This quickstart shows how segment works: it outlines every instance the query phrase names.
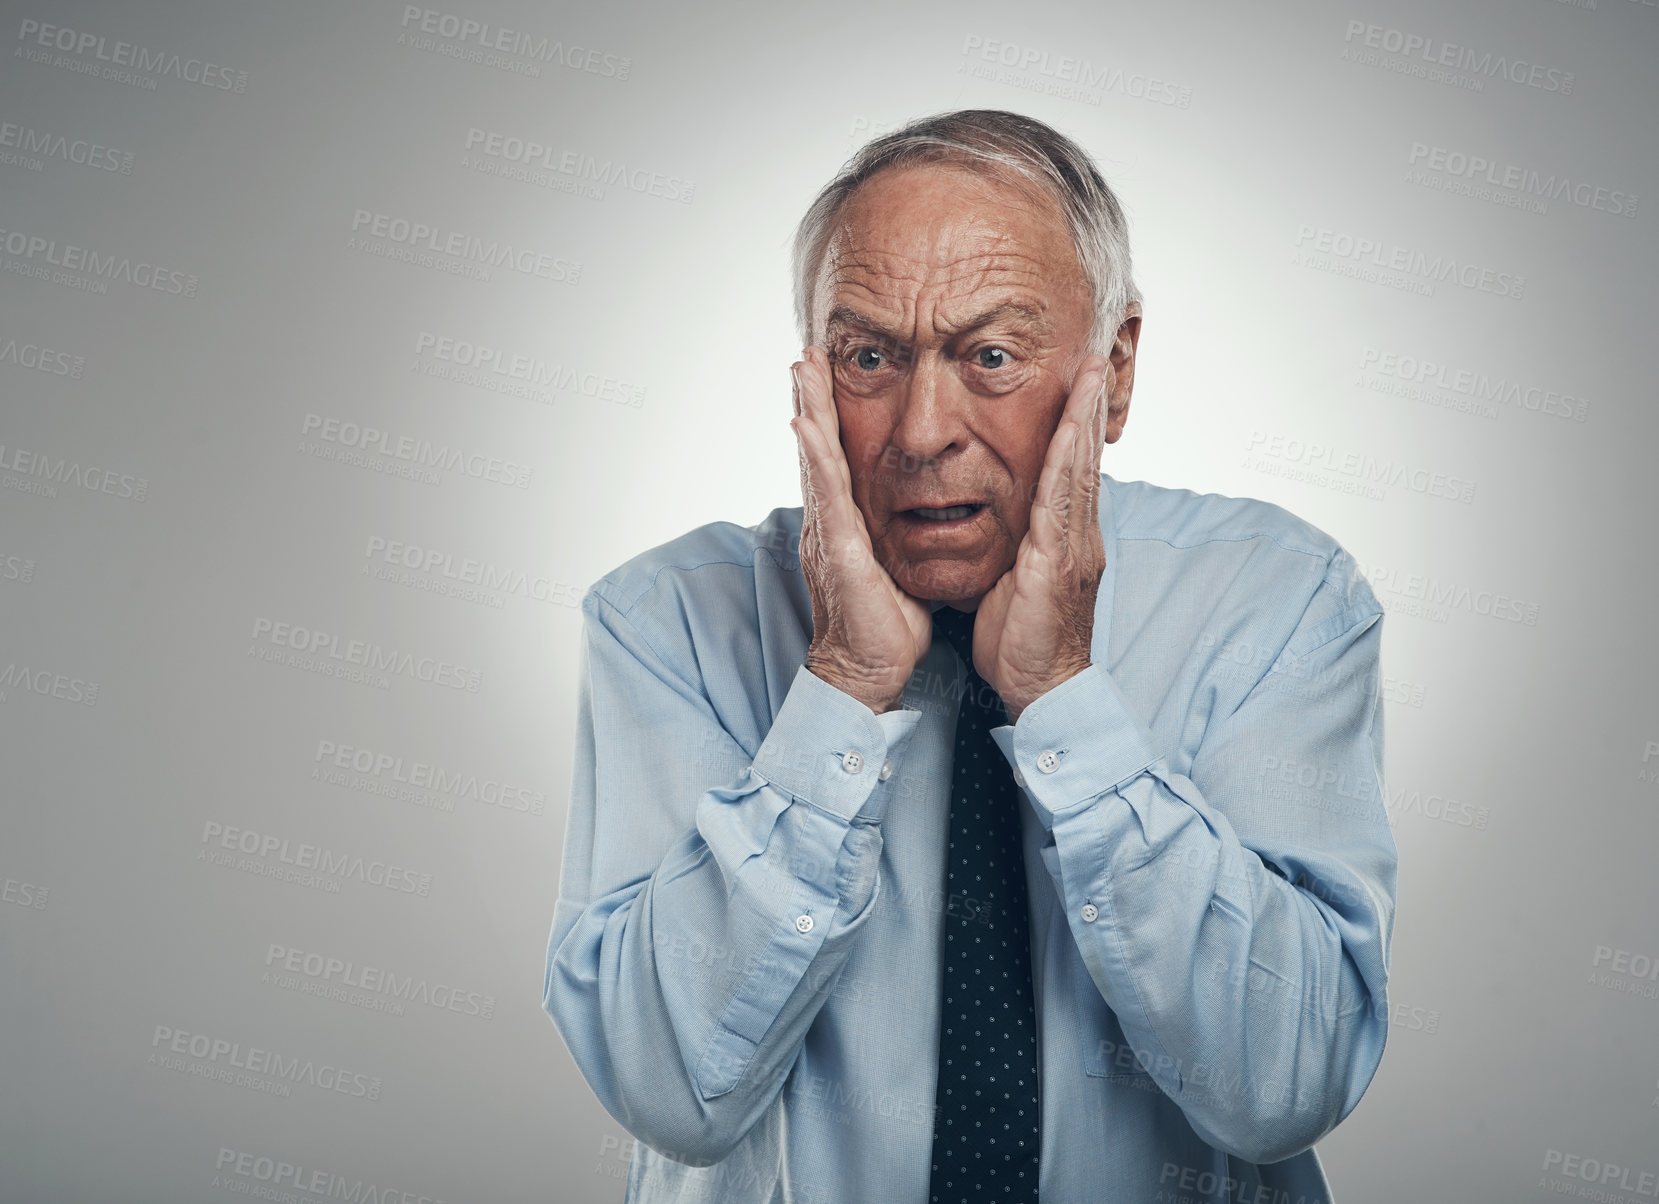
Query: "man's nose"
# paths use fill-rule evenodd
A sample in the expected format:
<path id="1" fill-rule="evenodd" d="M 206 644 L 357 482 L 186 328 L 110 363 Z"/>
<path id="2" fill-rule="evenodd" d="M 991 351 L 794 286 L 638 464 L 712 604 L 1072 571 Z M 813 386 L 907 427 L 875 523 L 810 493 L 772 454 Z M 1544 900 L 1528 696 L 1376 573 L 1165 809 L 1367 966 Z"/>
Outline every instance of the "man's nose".
<path id="1" fill-rule="evenodd" d="M 891 438 L 892 444 L 907 456 L 922 460 L 933 460 L 954 445 L 961 446 L 968 436 L 963 411 L 967 391 L 938 352 L 929 352 L 916 355 L 899 396 L 900 408 Z"/>

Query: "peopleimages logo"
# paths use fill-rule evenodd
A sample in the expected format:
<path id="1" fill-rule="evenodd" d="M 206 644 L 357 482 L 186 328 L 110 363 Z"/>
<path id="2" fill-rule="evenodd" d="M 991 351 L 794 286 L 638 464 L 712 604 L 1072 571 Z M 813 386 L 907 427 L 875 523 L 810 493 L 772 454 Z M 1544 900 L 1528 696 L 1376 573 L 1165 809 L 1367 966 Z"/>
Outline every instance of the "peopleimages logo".
<path id="1" fill-rule="evenodd" d="M 58 485 L 72 486 L 130 501 L 142 502 L 147 499 L 148 479 L 93 466 L 86 466 L 77 461 L 61 458 L 54 459 L 50 454 L 0 443 L 0 486 L 56 498 Z"/>
<path id="2" fill-rule="evenodd" d="M 1392 601 L 1395 597 L 1421 606 L 1406 608 L 1407 612 L 1442 623 L 1450 610 L 1461 610 L 1473 615 L 1526 626 L 1537 626 L 1540 614 L 1540 604 L 1493 590 L 1473 587 L 1461 582 L 1447 581 L 1432 574 L 1408 571 L 1397 566 L 1370 564 L 1356 564 L 1379 597 L 1379 601 L 1389 613 L 1396 613 Z"/>
<path id="3" fill-rule="evenodd" d="M 487 344 L 422 329 L 416 334 L 416 370 L 427 376 L 547 403 L 554 393 L 579 394 L 585 398 L 638 409 L 642 404 L 646 387 L 602 373 L 515 352 Z"/>
<path id="4" fill-rule="evenodd" d="M 17 339 L 10 338 L 0 341 L 0 366 L 11 365 L 52 375 L 67 376 L 77 380 L 84 372 L 86 361 L 83 355 L 49 347 L 37 342 L 21 342 Z"/>
<path id="5" fill-rule="evenodd" d="M 1425 496 L 1465 503 L 1473 502 L 1477 484 L 1457 475 L 1434 471 L 1399 459 L 1379 459 L 1366 452 L 1348 451 L 1314 440 L 1306 440 L 1257 430 L 1251 433 L 1244 466 L 1318 484 L 1331 484 L 1345 492 L 1354 492 L 1380 499 L 1383 487 L 1396 487 Z M 1265 460 L 1301 468 L 1303 473 L 1276 471 Z"/>
<path id="6" fill-rule="evenodd" d="M 204 823 L 197 859 L 208 863 L 312 887 L 320 876 L 355 880 L 362 884 L 426 898 L 430 895 L 432 875 L 403 866 L 265 832 L 209 820 Z"/>
<path id="7" fill-rule="evenodd" d="M 231 1193 L 284 1202 L 297 1201 L 296 1193 L 356 1204 L 445 1204 L 443 1199 L 370 1181 L 267 1155 L 220 1146 L 210 1187 L 222 1187 Z"/>
<path id="8" fill-rule="evenodd" d="M 457 472 L 474 479 L 524 489 L 530 486 L 534 470 L 512 461 L 469 452 L 447 444 L 434 444 L 431 440 L 415 436 L 394 434 L 383 429 L 349 420 L 307 412 L 302 419 L 301 435 L 344 449 L 406 462 L 415 468 Z M 299 449 L 309 450 L 303 438 Z"/>
<path id="9" fill-rule="evenodd" d="M 961 53 L 969 61 L 962 66 L 966 74 L 1046 94 L 1099 106 L 1103 97 L 1111 94 L 1184 110 L 1191 108 L 1193 93 L 1190 86 L 1069 55 L 1052 55 L 1046 50 L 1005 40 L 966 34 Z"/>
<path id="10" fill-rule="evenodd" d="M 1597 945 L 1588 979 L 1589 984 L 1610 992 L 1647 1000 L 1659 1000 L 1659 958 L 1603 945 Z"/>
<path id="11" fill-rule="evenodd" d="M 0 875 L 0 902 L 34 910 L 45 910 L 48 901 L 49 888 L 32 883 Z"/>
<path id="12" fill-rule="evenodd" d="M 1659 782 L 1659 767 L 1651 767 L 1651 762 L 1659 758 L 1659 741 L 1649 739 L 1645 744 L 1642 756 L 1642 767 L 1638 771 L 1637 780 L 1643 782 Z"/>
<path id="13" fill-rule="evenodd" d="M 1366 388 L 1438 405 L 1443 403 L 1431 396 L 1430 389 L 1461 399 L 1452 408 L 1465 409 L 1485 418 L 1496 418 L 1499 404 L 1517 410 L 1581 422 L 1586 419 L 1588 402 L 1584 397 L 1544 388 L 1510 377 L 1497 376 L 1429 358 L 1368 346 L 1361 351 L 1360 371 L 1374 373 Z"/>
<path id="14" fill-rule="evenodd" d="M 362 992 L 406 1004 L 421 1004 L 435 1009 L 486 1019 L 493 1019 L 496 1000 L 494 996 L 413 975 L 401 975 L 385 968 L 287 946 L 272 942 L 267 949 L 264 962 L 267 975 L 273 972 L 310 979 L 298 988 L 305 993 L 352 1002 L 351 993 Z"/>
<path id="15" fill-rule="evenodd" d="M 457 230 L 448 230 L 420 221 L 359 208 L 354 210 L 348 247 L 369 254 L 483 280 L 490 280 L 490 269 L 504 268 L 540 279 L 572 285 L 579 283 L 582 265 L 545 251 L 522 247 L 497 239 L 488 240 Z"/>
<path id="16" fill-rule="evenodd" d="M 135 157 L 132 152 L 114 149 L 95 142 L 41 130 L 7 121 L 0 123 L 0 163 L 28 160 L 22 164 L 33 170 L 41 170 L 32 164 L 50 159 L 125 175 L 132 173 Z"/>
<path id="17" fill-rule="evenodd" d="M 39 275 L 54 267 L 95 280 L 127 283 L 139 288 L 194 298 L 199 286 L 199 278 L 194 274 L 117 254 L 104 254 L 89 248 L 15 230 L 0 229 L 0 249 L 19 263 L 39 269 L 36 273 L 22 273 Z"/>
<path id="18" fill-rule="evenodd" d="M 1350 48 L 1348 55 L 1358 48 L 1398 57 L 1410 69 L 1402 73 L 1437 78 L 1430 72 L 1458 72 L 1488 79 L 1502 79 L 1512 83 L 1566 96 L 1573 92 L 1575 73 L 1447 42 L 1440 39 L 1352 19 L 1347 22 L 1344 41 Z"/>
<path id="19" fill-rule="evenodd" d="M 460 597 L 497 603 L 509 595 L 568 608 L 579 608 L 583 590 L 578 584 L 555 581 L 544 575 L 533 576 L 523 569 L 508 568 L 430 547 L 374 535 L 368 538 L 363 574 L 416 588 Z"/>
<path id="20" fill-rule="evenodd" d="M 1452 148 L 1414 142 L 1409 149 L 1408 164 L 1422 172 L 1431 172 L 1471 185 L 1481 185 L 1517 194 L 1517 200 L 1535 202 L 1538 212 L 1547 211 L 1542 202 L 1564 199 L 1577 206 L 1628 218 L 1635 218 L 1639 199 L 1636 194 L 1589 183 L 1564 171 L 1547 173 Z M 1425 182 L 1409 176 L 1407 182 Z"/>
<path id="21" fill-rule="evenodd" d="M 1387 807 L 1390 825 L 1394 825 L 1407 815 L 1415 814 L 1453 826 L 1485 831 L 1488 827 L 1491 813 L 1490 808 L 1446 796 L 1437 792 L 1402 786 L 1391 790 L 1387 802 Z"/>
<path id="22" fill-rule="evenodd" d="M 1448 283 L 1510 299 L 1521 299 L 1524 290 L 1525 278 L 1439 253 L 1431 255 L 1419 249 L 1402 246 L 1325 227 L 1300 224 L 1296 239 L 1296 262 L 1306 266 L 1432 296 L 1435 284 Z"/>
<path id="23" fill-rule="evenodd" d="M 0 552 L 0 581 L 16 581 L 22 584 L 27 584 L 33 581 L 37 565 L 33 558 L 16 555 L 10 555 Z M 575 603 L 579 605 L 580 599 Z"/>
<path id="24" fill-rule="evenodd" d="M 346 772 L 438 796 L 453 805 L 453 800 L 460 799 L 504 811 L 515 811 L 539 816 L 545 811 L 546 793 L 496 776 L 459 770 L 368 748 L 327 739 L 318 739 L 314 759 L 314 778 L 341 776 Z M 342 771 L 331 775 L 329 770 Z"/>
<path id="25" fill-rule="evenodd" d="M 1594 1200 L 1616 1200 L 1608 1189 L 1614 1187 L 1621 1191 L 1651 1198 L 1659 1198 L 1659 1174 L 1652 1170 L 1639 1170 L 1576 1153 L 1547 1148 L 1542 1169 L 1596 1187 L 1588 1190 L 1563 1181 L 1559 1187 L 1548 1187 L 1560 1194 L 1575 1195 Z M 1550 1186 L 1542 1178 L 1538 1186 Z"/>
<path id="26" fill-rule="evenodd" d="M 41 696 L 91 707 L 96 704 L 100 688 L 98 683 L 43 668 L 35 668 L 12 661 L 0 673 L 0 699 L 4 699 L 6 690 L 15 689 Z"/>
<path id="27" fill-rule="evenodd" d="M 560 39 L 513 30 L 469 17 L 416 6 L 404 6 L 400 24 L 402 29 L 397 42 L 450 57 L 538 76 L 542 64 L 552 64 L 576 71 L 626 81 L 631 74 L 632 58 Z"/>
<path id="28" fill-rule="evenodd" d="M 464 149 L 475 157 L 481 156 L 513 167 L 559 175 L 577 183 L 611 186 L 619 184 L 634 192 L 686 204 L 692 201 L 696 185 L 691 181 L 642 168 L 614 158 L 601 159 L 593 155 L 556 147 L 541 141 L 470 127 L 465 137 Z M 504 169 L 494 173 L 508 175 Z M 528 182 L 539 182 L 527 176 Z"/>
<path id="29" fill-rule="evenodd" d="M 481 684 L 481 670 L 358 639 L 342 639 L 339 635 L 319 629 L 260 616 L 254 619 L 251 638 L 255 643 L 352 666 L 368 672 L 403 676 L 431 684 L 477 693 Z"/>
<path id="30" fill-rule="evenodd" d="M 236 1071 L 280 1084 L 307 1086 L 362 1099 L 379 1100 L 382 1089 L 382 1079 L 302 1057 L 289 1056 L 259 1047 L 157 1024 L 152 1037 L 149 1064 L 233 1083 L 237 1079 Z M 196 1065 L 184 1063 L 185 1058 L 191 1059 Z"/>
<path id="31" fill-rule="evenodd" d="M 199 59 L 109 38 L 99 34 L 23 18 L 17 36 L 19 54 L 26 59 L 89 74 L 154 91 L 156 77 L 165 77 L 222 91 L 241 93 L 246 89 L 249 73 Z M 52 55 L 52 50 L 76 57 L 68 60 Z"/>

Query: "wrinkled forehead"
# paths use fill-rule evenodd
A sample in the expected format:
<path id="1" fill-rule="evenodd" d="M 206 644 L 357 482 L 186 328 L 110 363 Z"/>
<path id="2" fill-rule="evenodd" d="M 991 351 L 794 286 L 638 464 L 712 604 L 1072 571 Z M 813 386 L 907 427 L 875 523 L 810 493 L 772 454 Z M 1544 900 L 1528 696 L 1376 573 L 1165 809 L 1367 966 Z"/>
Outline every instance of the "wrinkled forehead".
<path id="1" fill-rule="evenodd" d="M 816 325 L 837 305 L 870 305 L 894 317 L 927 318 L 916 309 L 971 307 L 1016 298 L 1039 311 L 1077 303 L 1083 273 L 1059 204 L 1039 185 L 1002 171 L 991 177 L 950 163 L 880 172 L 849 197 L 837 214 L 815 284 L 813 314 Z"/>

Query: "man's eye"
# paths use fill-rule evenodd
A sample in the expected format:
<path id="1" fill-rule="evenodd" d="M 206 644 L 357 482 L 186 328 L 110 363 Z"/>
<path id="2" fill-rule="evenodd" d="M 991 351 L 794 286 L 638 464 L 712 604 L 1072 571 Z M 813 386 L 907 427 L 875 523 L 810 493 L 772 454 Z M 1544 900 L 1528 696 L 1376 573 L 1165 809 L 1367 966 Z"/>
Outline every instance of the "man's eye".
<path id="1" fill-rule="evenodd" d="M 976 358 L 979 367 L 986 369 L 996 369 L 1006 366 L 1008 359 L 1008 355 L 1003 349 L 996 347 L 985 347 L 978 352 Z"/>
<path id="2" fill-rule="evenodd" d="M 853 357 L 855 364 L 861 369 L 867 371 L 875 371 L 883 365 L 885 358 L 881 352 L 873 348 L 865 347 L 857 350 Z"/>

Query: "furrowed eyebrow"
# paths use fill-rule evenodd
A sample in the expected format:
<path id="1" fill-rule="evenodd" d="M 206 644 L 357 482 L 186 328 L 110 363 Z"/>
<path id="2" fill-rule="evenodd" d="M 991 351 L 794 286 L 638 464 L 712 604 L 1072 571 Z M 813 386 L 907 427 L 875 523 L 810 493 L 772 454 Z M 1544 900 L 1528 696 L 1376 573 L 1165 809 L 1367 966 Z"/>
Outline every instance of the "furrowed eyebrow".
<path id="1" fill-rule="evenodd" d="M 875 319 L 847 305 L 840 305 L 831 310 L 826 321 L 826 337 L 832 337 L 850 331 L 864 331 L 895 343 L 902 342 L 902 336 Z"/>
<path id="2" fill-rule="evenodd" d="M 1051 326 L 1043 312 L 1035 307 L 1016 302 L 1006 302 L 982 313 L 969 318 L 952 329 L 951 338 L 957 338 L 998 321 L 1011 320 L 1013 325 L 1028 327 L 1033 333 L 1046 334 L 1051 331 Z"/>
<path id="3" fill-rule="evenodd" d="M 998 321 L 1011 320 L 1014 325 L 1028 328 L 1034 334 L 1045 335 L 1051 332 L 1051 325 L 1041 310 L 1018 302 L 1007 302 L 970 317 L 950 330 L 948 336 L 953 340 Z M 826 336 L 831 337 L 851 331 L 863 331 L 895 343 L 905 343 L 903 335 L 851 306 L 841 305 L 831 310 L 826 322 Z"/>

